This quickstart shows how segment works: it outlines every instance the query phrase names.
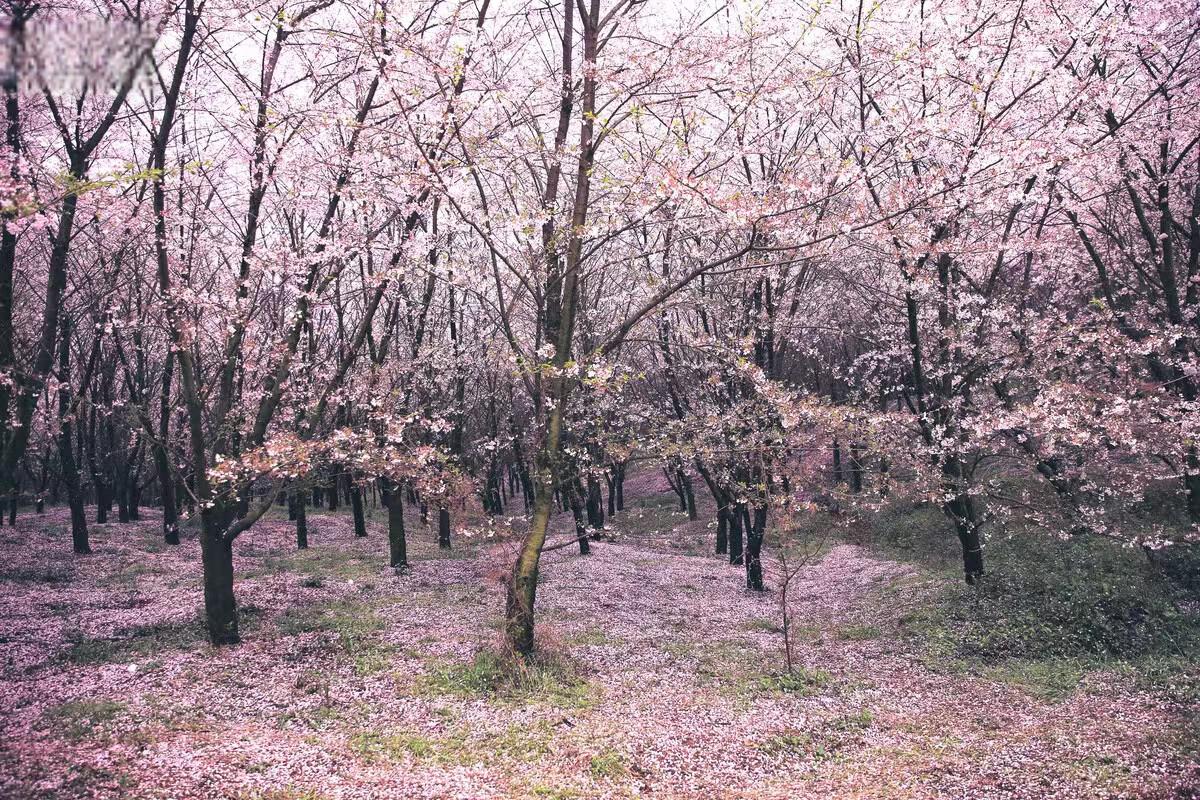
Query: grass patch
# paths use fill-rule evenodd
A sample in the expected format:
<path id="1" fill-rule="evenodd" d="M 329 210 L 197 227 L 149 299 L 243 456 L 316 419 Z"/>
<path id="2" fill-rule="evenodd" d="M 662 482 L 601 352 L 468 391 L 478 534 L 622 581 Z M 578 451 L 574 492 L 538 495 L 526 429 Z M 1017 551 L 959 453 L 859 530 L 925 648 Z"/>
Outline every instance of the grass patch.
<path id="1" fill-rule="evenodd" d="M 127 708 L 125 703 L 111 700 L 93 699 L 85 699 L 65 703 L 48 710 L 43 716 L 43 722 L 48 729 L 69 740 L 76 742 L 91 739 L 104 738 L 109 724 L 124 714 Z"/>
<path id="2" fill-rule="evenodd" d="M 883 633 L 880 627 L 873 625 L 850 625 L 837 628 L 836 635 L 838 639 L 846 641 L 865 641 L 878 639 L 882 637 Z"/>
<path id="3" fill-rule="evenodd" d="M 1093 536 L 1080 535 L 1064 541 L 1038 530 L 1018 527 L 1003 538 L 994 538 L 986 547 L 989 574 L 974 588 L 962 585 L 956 538 L 938 508 L 895 502 L 868 521 L 873 544 L 893 555 L 905 555 L 933 570 L 936 589 L 921 606 L 901 619 L 902 627 L 934 668 L 961 670 L 1020 687 L 1036 695 L 1052 699 L 1070 695 L 1089 671 L 1117 669 L 1132 672 L 1138 685 L 1171 696 L 1191 696 L 1198 680 L 1186 665 L 1200 654 L 1200 617 L 1186 609 L 1187 589 L 1139 550 Z"/>
<path id="4" fill-rule="evenodd" d="M 430 736 L 409 732 L 360 731 L 351 737 L 348 744 L 351 750 L 366 763 L 394 763 L 411 759 L 446 766 L 470 766 L 480 764 L 488 765 L 502 762 L 515 763 L 530 763 L 550 753 L 551 730 L 547 724 L 541 723 L 528 726 L 513 725 L 499 731 L 479 733 L 466 728 L 457 728 L 442 736 Z"/>
<path id="5" fill-rule="evenodd" d="M 276 789 L 254 790 L 237 794 L 238 800 L 326 800 L 329 796 L 314 789 L 290 787 Z"/>
<path id="6" fill-rule="evenodd" d="M 519 702 L 534 701 L 565 708 L 588 708 L 596 702 L 596 688 L 581 676 L 579 666 L 568 658 L 541 652 L 527 661 L 505 657 L 485 649 L 476 654 L 472 660 L 465 663 L 435 663 L 417 682 L 418 693 L 427 696 L 479 697 Z"/>
<path id="7" fill-rule="evenodd" d="M 303 576 L 302 585 L 316 588 L 331 580 L 357 582 L 372 578 L 380 572 L 380 564 L 376 558 L 364 556 L 347 548 L 332 546 L 328 547 L 311 547 L 301 550 L 297 549 L 280 552 L 269 552 L 261 557 L 257 566 L 248 570 L 238 577 L 251 578 L 288 572 Z"/>
<path id="8" fill-rule="evenodd" d="M 1042 699 L 1053 700 L 1065 699 L 1075 691 L 1083 677 L 1098 666 L 1094 661 L 1082 659 L 1067 659 L 1051 658 L 1040 660 L 1006 659 L 984 667 L 981 674 L 990 680 L 1014 686 Z"/>
<path id="9" fill-rule="evenodd" d="M 770 756 L 779 757 L 801 757 L 820 762 L 834 759 L 861 741 L 861 733 L 873 725 L 873 715 L 865 710 L 857 714 L 841 716 L 821 721 L 810 730 L 790 729 L 771 736 L 756 745 L 756 749 Z"/>
<path id="10" fill-rule="evenodd" d="M 134 627 L 122 635 L 110 638 L 98 637 L 85 637 L 78 633 L 67 636 L 68 646 L 62 658 L 73 664 L 96 664 L 122 662 L 153 656 L 173 650 L 191 650 L 203 645 L 208 640 L 202 623 L 197 620 L 185 623 L 161 623 Z"/>
<path id="11" fill-rule="evenodd" d="M 565 644 L 572 646 L 603 646 L 620 644 L 623 640 L 609 635 L 599 627 L 591 627 L 565 638 Z"/>
<path id="12" fill-rule="evenodd" d="M 629 774 L 629 769 L 626 757 L 618 751 L 606 747 L 598 753 L 592 756 L 589 761 L 589 774 L 594 778 L 602 780 L 621 779 Z"/>
<path id="13" fill-rule="evenodd" d="M 764 675 L 759 678 L 758 683 L 759 690 L 770 693 L 794 694 L 800 696 L 811 696 L 819 693 L 821 689 L 830 683 L 830 674 L 822 670 L 812 670 L 802 667 L 796 667 L 790 672 L 786 672 L 776 675 Z"/>
<path id="14" fill-rule="evenodd" d="M 530 796 L 539 800 L 575 800 L 584 796 L 579 790 L 568 787 L 557 787 L 544 784 L 535 784 L 529 788 Z"/>
<path id="15" fill-rule="evenodd" d="M 752 632 L 764 632 L 774 634 L 782 634 L 783 630 L 779 621 L 771 618 L 753 618 L 742 624 L 742 629 Z"/>

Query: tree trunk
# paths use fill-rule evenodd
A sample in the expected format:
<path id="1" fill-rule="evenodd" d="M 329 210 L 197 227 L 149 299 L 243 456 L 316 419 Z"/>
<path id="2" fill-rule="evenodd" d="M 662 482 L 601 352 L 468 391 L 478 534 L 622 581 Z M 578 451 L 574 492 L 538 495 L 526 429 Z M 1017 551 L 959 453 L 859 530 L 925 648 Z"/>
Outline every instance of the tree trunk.
<path id="1" fill-rule="evenodd" d="M 350 496 L 354 528 L 356 537 L 361 538 L 367 536 L 364 513 L 362 493 L 361 487 L 357 481 L 353 481 L 351 485 Z"/>
<path id="2" fill-rule="evenodd" d="M 738 502 L 730 510 L 728 516 L 729 520 L 728 533 L 729 564 L 742 565 L 744 561 L 743 542 L 743 527 L 742 522 L 744 514 L 744 505 Z"/>
<path id="3" fill-rule="evenodd" d="M 720 503 L 717 512 L 716 548 L 714 552 L 718 555 L 726 554 L 728 550 L 729 511 L 723 503 Z"/>
<path id="4" fill-rule="evenodd" d="M 763 574 L 761 559 L 761 547 L 765 531 L 767 516 L 767 507 L 756 507 L 753 512 L 753 516 L 744 508 L 743 513 L 747 536 L 747 545 L 745 559 L 747 588 L 756 591 L 764 591 Z"/>
<path id="5" fill-rule="evenodd" d="M 449 511 L 445 506 L 439 507 L 439 525 L 438 544 L 440 549 L 451 549 L 451 520 Z"/>
<path id="6" fill-rule="evenodd" d="M 1186 495 L 1187 509 L 1190 521 L 1194 524 L 1200 524 L 1200 452 L 1195 444 L 1188 448 L 1186 459 L 1186 466 L 1184 478 Z"/>
<path id="7" fill-rule="evenodd" d="M 530 530 L 523 543 L 508 583 L 506 597 L 506 644 L 513 652 L 522 656 L 527 656 L 532 653 L 534 645 L 534 608 L 541 550 L 545 540 L 553 504 L 553 489 L 550 479 L 539 479 L 535 493 Z"/>
<path id="8" fill-rule="evenodd" d="M 572 489 L 568 490 L 570 505 L 574 521 L 580 555 L 586 555 L 590 554 L 590 545 L 588 539 L 588 526 L 590 525 L 591 509 L 587 508 L 589 521 L 585 523 L 585 517 L 582 487 L 577 479 Z M 589 505 L 592 498 L 589 497 Z"/>
<path id="9" fill-rule="evenodd" d="M 296 544 L 298 549 L 308 549 L 308 540 L 307 517 L 306 507 L 308 490 L 301 490 L 293 493 L 291 503 L 294 515 L 296 534 Z"/>
<path id="10" fill-rule="evenodd" d="M 234 592 L 232 542 L 225 539 L 218 527 L 213 510 L 202 513 L 201 551 L 204 579 L 205 610 L 210 642 L 216 646 L 239 643 L 240 639 L 238 625 L 237 607 Z"/>
<path id="11" fill-rule="evenodd" d="M 587 516 L 589 526 L 594 530 L 602 530 L 604 526 L 603 500 L 599 482 L 595 477 L 589 475 L 587 482 Z"/>
<path id="12" fill-rule="evenodd" d="M 408 568 L 404 514 L 404 496 L 400 486 L 389 481 L 384 483 L 384 496 L 388 511 L 388 527 L 390 562 L 390 566 L 395 569 Z"/>
<path id="13" fill-rule="evenodd" d="M 953 521 L 961 545 L 965 580 L 968 585 L 975 585 L 985 573 L 979 521 L 973 498 L 969 494 L 965 486 L 962 465 L 957 458 L 949 457 L 943 466 L 943 471 L 947 479 L 944 483 L 943 490 L 950 499 L 943 504 L 943 512 Z"/>
<path id="14" fill-rule="evenodd" d="M 58 394 L 60 429 L 58 441 L 61 476 L 67 490 L 71 518 L 73 550 L 78 554 L 90 554 L 90 546 L 83 497 L 79 479 L 79 469 L 75 460 L 72 429 L 74 417 L 71 407 L 71 393 L 68 387 L 70 375 L 70 317 L 64 317 L 61 328 L 61 338 L 59 358 L 59 373 L 61 381 Z"/>
<path id="15" fill-rule="evenodd" d="M 698 516 L 697 511 L 693 487 L 690 478 L 684 470 L 680 469 L 678 473 L 680 482 L 685 498 L 685 509 L 687 512 L 689 520 L 696 520 Z"/>

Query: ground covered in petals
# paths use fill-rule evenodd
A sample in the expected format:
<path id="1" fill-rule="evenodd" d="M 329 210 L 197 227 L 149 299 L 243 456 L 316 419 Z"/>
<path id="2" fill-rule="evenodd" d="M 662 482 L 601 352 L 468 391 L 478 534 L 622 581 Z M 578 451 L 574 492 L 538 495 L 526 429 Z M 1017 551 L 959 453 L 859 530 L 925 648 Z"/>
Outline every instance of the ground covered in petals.
<path id="1" fill-rule="evenodd" d="M 398 576 L 386 567 L 385 515 L 376 510 L 366 539 L 355 539 L 347 516 L 311 511 L 311 549 L 297 552 L 287 520 L 267 517 L 235 545 L 244 644 L 216 651 L 207 644 L 199 617 L 199 550 L 193 534 L 177 547 L 162 545 L 153 511 L 140 523 L 93 526 L 93 556 L 72 557 L 65 513 L 28 514 L 0 532 L 0 796 L 7 798 L 573 798 L 1179 798 L 1199 796 L 1196 710 L 1187 697 L 1160 691 L 1122 670 L 1089 670 L 1071 689 L 1048 695 L 998 672 L 943 668 L 929 659 L 901 623 L 928 599 L 928 573 L 836 539 L 794 585 L 798 668 L 784 673 L 777 593 L 749 594 L 736 569 L 708 553 L 703 523 L 679 520 L 652 497 L 612 520 L 628 536 L 595 543 L 589 557 L 568 546 L 547 555 L 538 597 L 544 658 L 514 681 L 492 655 L 499 635 L 504 547 L 482 541 L 439 552 L 430 531 L 411 518 L 412 569 Z"/>

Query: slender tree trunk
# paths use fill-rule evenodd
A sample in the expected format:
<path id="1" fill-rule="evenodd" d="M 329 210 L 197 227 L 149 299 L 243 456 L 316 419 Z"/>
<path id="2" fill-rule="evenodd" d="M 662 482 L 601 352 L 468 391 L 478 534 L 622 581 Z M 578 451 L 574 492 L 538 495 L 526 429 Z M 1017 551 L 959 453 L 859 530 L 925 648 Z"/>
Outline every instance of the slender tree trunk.
<path id="1" fill-rule="evenodd" d="M 618 467 L 615 478 L 615 485 L 617 496 L 616 505 L 616 509 L 619 513 L 624 510 L 623 488 L 626 470 L 626 466 L 623 464 Z"/>
<path id="2" fill-rule="evenodd" d="M 78 554 L 87 554 L 91 552 L 87 527 L 87 522 L 79 476 L 79 468 L 75 461 L 72 429 L 74 421 L 69 385 L 70 379 L 70 351 L 71 329 L 69 316 L 62 319 L 60 349 L 58 362 L 61 381 L 58 394 L 60 429 L 58 444 L 62 480 L 66 486 L 71 517 L 73 550 Z"/>
<path id="3" fill-rule="evenodd" d="M 439 507 L 439 525 L 438 544 L 440 549 L 451 549 L 451 520 L 449 511 L 445 506 Z"/>
<path id="4" fill-rule="evenodd" d="M 747 544 L 745 557 L 747 588 L 756 591 L 764 591 L 763 573 L 761 559 L 761 548 L 767 520 L 767 509 L 763 507 L 756 507 L 752 515 L 745 509 L 743 513 L 747 536 Z"/>
<path id="5" fill-rule="evenodd" d="M 526 656 L 532 653 L 534 644 L 534 609 L 539 569 L 540 552 L 545 540 L 553 504 L 553 491 L 551 479 L 540 479 L 536 485 L 530 530 L 523 543 L 507 587 L 506 604 L 506 643 L 515 653 Z"/>
<path id="6" fill-rule="evenodd" d="M 585 522 L 584 504 L 582 499 L 583 491 L 577 479 L 572 489 L 568 490 L 570 505 L 574 521 L 580 555 L 586 555 L 590 554 L 590 545 L 588 541 L 588 529 L 590 522 Z"/>
<path id="7" fill-rule="evenodd" d="M 595 477 L 589 475 L 587 481 L 587 516 L 589 526 L 594 530 L 602 530 L 604 526 L 603 500 L 599 482 Z"/>
<path id="8" fill-rule="evenodd" d="M 353 481 L 351 485 L 350 496 L 355 534 L 359 538 L 367 536 L 361 487 L 357 481 Z"/>
<path id="9" fill-rule="evenodd" d="M 678 472 L 679 480 L 684 494 L 685 502 L 685 509 L 688 515 L 689 520 L 696 520 L 698 516 L 697 511 L 693 487 L 690 478 L 684 470 L 680 469 Z"/>
<path id="10" fill-rule="evenodd" d="M 294 513 L 296 536 L 296 544 L 298 549 L 307 549 L 309 545 L 308 540 L 307 517 L 306 508 L 308 491 L 303 489 L 292 493 L 292 506 Z"/>
<path id="11" fill-rule="evenodd" d="M 715 552 L 718 555 L 727 554 L 728 550 L 728 546 L 729 512 L 726 506 L 718 500 L 719 504 L 717 511 L 716 545 Z"/>

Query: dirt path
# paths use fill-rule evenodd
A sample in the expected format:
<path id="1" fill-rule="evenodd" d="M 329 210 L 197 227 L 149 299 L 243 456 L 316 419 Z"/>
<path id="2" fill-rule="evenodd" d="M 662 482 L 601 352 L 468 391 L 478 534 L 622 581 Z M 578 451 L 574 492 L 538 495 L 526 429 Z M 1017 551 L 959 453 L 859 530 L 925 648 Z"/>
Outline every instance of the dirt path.
<path id="1" fill-rule="evenodd" d="M 313 515 L 313 548 L 296 554 L 286 522 L 266 521 L 238 543 L 239 599 L 246 614 L 245 644 L 214 653 L 197 625 L 197 544 L 166 548 L 157 541 L 155 520 L 97 528 L 94 557 L 72 560 L 62 515 L 55 511 L 0 531 L 0 797 L 291 798 L 803 798 L 1032 798 L 1185 797 L 1198 768 L 1181 753 L 1179 709 L 1135 691 L 1114 676 L 1094 675 L 1073 696 L 1055 703 L 980 677 L 932 672 L 898 631 L 895 622 L 921 598 L 913 568 L 875 558 L 851 544 L 837 546 L 806 572 L 796 591 L 800 674 L 784 681 L 776 594 L 747 594 L 735 570 L 714 557 L 677 555 L 603 541 L 584 559 L 565 549 L 549 555 L 539 593 L 544 643 L 570 659 L 580 676 L 548 680 L 538 700 L 487 697 L 469 660 L 498 637 L 500 554 L 470 546 L 443 557 L 413 519 L 415 569 L 400 578 L 381 568 L 386 545 L 378 515 L 367 540 L 355 540 L 344 517 Z"/>

